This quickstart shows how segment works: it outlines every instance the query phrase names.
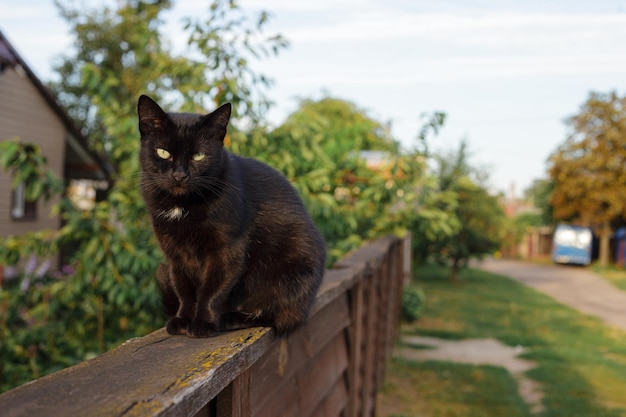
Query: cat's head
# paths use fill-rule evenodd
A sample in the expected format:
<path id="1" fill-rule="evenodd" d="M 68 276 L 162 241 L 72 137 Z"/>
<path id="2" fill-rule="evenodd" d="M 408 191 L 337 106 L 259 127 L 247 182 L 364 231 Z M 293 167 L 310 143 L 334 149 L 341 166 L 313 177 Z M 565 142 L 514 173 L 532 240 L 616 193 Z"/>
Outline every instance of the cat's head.
<path id="1" fill-rule="evenodd" d="M 177 196 L 195 194 L 215 187 L 215 182 L 222 169 L 223 144 L 231 111 L 231 105 L 226 103 L 208 115 L 181 113 L 167 113 L 149 97 L 142 95 L 138 102 L 139 129 L 141 134 L 141 144 L 140 159 L 144 181 L 144 186 Z"/>

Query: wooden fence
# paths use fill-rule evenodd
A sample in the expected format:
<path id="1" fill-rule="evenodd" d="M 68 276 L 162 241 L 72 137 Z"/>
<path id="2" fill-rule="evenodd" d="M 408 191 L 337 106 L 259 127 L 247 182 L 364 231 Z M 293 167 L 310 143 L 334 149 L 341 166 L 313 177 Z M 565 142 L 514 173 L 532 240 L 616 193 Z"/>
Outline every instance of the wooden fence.
<path id="1" fill-rule="evenodd" d="M 369 244 L 339 262 L 335 268 L 327 271 L 308 324 L 286 338 L 276 338 L 272 329 L 265 328 L 245 329 L 206 339 L 192 339 L 182 336 L 170 336 L 162 329 L 145 337 L 133 339 L 98 357 L 32 382 L 0 395 L 0 415 L 7 417 L 22 416 L 188 416 L 249 417 L 375 416 L 377 388 L 382 384 L 385 368 L 398 328 L 402 286 L 407 267 L 406 250 L 408 241 L 390 237 Z"/>

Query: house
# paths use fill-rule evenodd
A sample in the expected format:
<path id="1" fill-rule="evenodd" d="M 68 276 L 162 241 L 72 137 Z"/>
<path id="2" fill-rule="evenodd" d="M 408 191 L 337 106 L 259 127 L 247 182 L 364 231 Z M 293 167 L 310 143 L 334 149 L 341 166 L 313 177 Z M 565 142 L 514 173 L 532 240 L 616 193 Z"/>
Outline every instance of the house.
<path id="1" fill-rule="evenodd" d="M 90 180 L 96 183 L 108 184 L 109 176 L 102 160 L 88 149 L 84 137 L 50 92 L 36 76 L 0 30 L 0 142 L 18 137 L 21 141 L 38 145 L 47 159 L 49 167 L 69 185 L 72 180 Z M 11 174 L 0 170 L 0 238 L 12 235 L 18 235 L 39 230 L 60 228 L 61 222 L 60 216 L 51 216 L 50 211 L 51 206 L 56 201 L 25 201 L 23 187 L 11 188 Z"/>

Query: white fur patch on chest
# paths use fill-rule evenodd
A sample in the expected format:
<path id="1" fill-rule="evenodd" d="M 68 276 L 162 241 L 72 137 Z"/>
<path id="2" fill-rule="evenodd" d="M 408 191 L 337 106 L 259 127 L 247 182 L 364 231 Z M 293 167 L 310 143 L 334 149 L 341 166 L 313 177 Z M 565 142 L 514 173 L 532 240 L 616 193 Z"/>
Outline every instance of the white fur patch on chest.
<path id="1" fill-rule="evenodd" d="M 182 208 L 176 206 L 172 208 L 167 210 L 162 210 L 158 212 L 158 217 L 160 217 L 170 221 L 179 220 L 186 216 L 189 213 Z"/>

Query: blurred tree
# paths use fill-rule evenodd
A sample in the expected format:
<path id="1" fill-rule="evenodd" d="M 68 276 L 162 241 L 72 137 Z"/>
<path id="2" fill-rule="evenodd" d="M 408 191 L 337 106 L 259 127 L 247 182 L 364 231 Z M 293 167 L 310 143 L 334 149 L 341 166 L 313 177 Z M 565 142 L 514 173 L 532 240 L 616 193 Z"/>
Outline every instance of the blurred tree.
<path id="1" fill-rule="evenodd" d="M 388 132 L 381 123 L 374 120 L 352 103 L 331 97 L 326 97 L 320 100 L 302 100 L 298 109 L 287 118 L 284 123 L 272 130 L 258 128 L 245 137 L 233 136 L 232 148 L 236 153 L 261 159 L 284 173 L 300 192 L 313 218 L 325 237 L 329 250 L 329 265 L 347 251 L 357 248 L 366 240 L 388 233 L 405 231 L 410 218 L 416 216 L 415 203 L 420 196 L 418 185 L 424 176 L 425 162 L 423 155 L 401 152 L 398 143 L 390 137 Z M 361 151 L 375 151 L 376 161 L 369 160 Z"/>
<path id="2" fill-rule="evenodd" d="M 330 97 L 326 97 L 316 101 L 308 99 L 302 100 L 298 110 L 289 117 L 285 123 L 286 126 L 294 126 L 300 124 L 310 125 L 318 122 L 318 133 L 328 135 L 321 142 L 323 151 L 330 156 L 348 156 L 352 152 L 362 150 L 377 150 L 386 152 L 390 154 L 396 154 L 400 151 L 398 142 L 392 139 L 388 127 L 379 122 L 372 119 L 362 110 L 357 108 L 353 103 L 343 100 Z"/>
<path id="3" fill-rule="evenodd" d="M 419 197 L 416 203 L 413 215 L 410 219 L 408 228 L 413 234 L 412 244 L 413 258 L 417 263 L 440 261 L 442 257 L 443 244 L 454 236 L 460 231 L 461 227 L 456 211 L 459 203 L 457 193 L 452 190 L 441 190 L 438 185 L 438 180 L 434 175 L 425 176 L 419 186 Z"/>
<path id="4" fill-rule="evenodd" d="M 106 6 L 91 10 L 73 8 L 75 3 L 56 0 L 57 6 L 72 28 L 75 38 L 73 53 L 62 58 L 56 66 L 59 82 L 52 83 L 51 87 L 90 140 L 93 148 L 105 154 L 121 177 L 137 171 L 137 155 L 136 101 L 140 94 L 148 94 L 166 108 L 187 111 L 202 111 L 227 102 L 232 102 L 234 119 L 245 116 L 253 120 L 260 120 L 269 103 L 264 97 L 263 88 L 272 84 L 269 78 L 251 69 L 250 61 L 277 53 L 288 44 L 280 34 L 264 35 L 264 28 L 268 20 L 268 13 L 262 12 L 253 20 L 243 13 L 236 1 L 216 0 L 209 3 L 206 16 L 185 18 L 184 28 L 188 36 L 185 55 L 175 55 L 164 31 L 162 13 L 173 5 L 170 0 L 126 0 L 117 2 L 117 8 Z"/>
<path id="5" fill-rule="evenodd" d="M 470 156 L 467 142 L 464 140 L 460 142 L 459 148 L 445 152 L 438 153 L 434 155 L 434 161 L 436 164 L 435 175 L 438 180 L 438 185 L 441 190 L 449 190 L 453 188 L 460 178 L 469 177 L 473 175 L 474 169 L 469 163 Z"/>
<path id="6" fill-rule="evenodd" d="M 574 222 L 594 228 L 600 239 L 599 262 L 603 266 L 608 264 L 610 255 L 609 241 L 612 231 L 610 223 L 626 215 L 626 126 L 626 97 L 620 97 L 614 92 L 605 94 L 591 93 L 577 115 L 570 117 L 567 122 L 570 132 L 565 142 L 549 159 L 549 173 L 554 183 L 554 189 L 551 200 L 555 218 Z"/>
<path id="7" fill-rule="evenodd" d="M 435 173 L 439 186 L 439 190 L 443 193 L 454 193 L 455 197 L 454 212 L 456 228 L 452 233 L 433 243 L 435 254 L 451 265 L 450 280 L 456 282 L 460 270 L 473 256 L 478 258 L 495 251 L 500 247 L 504 235 L 505 215 L 496 198 L 490 194 L 484 186 L 478 185 L 486 180 L 484 170 L 478 170 L 470 165 L 467 143 L 463 140 L 457 150 L 434 156 L 437 164 Z"/>
<path id="8" fill-rule="evenodd" d="M 541 224 L 532 224 L 535 226 L 541 226 L 554 225 L 555 221 L 551 201 L 553 190 L 554 192 L 555 182 L 551 179 L 535 179 L 531 185 L 524 191 L 524 200 L 540 210 L 539 219 Z M 538 223 L 534 219 L 532 223 Z"/>
<path id="9" fill-rule="evenodd" d="M 448 240 L 445 246 L 450 260 L 452 264 L 450 277 L 452 281 L 456 281 L 461 267 L 467 264 L 468 260 L 473 257 L 479 258 L 498 250 L 502 243 L 505 218 L 504 213 L 496 197 L 490 195 L 486 189 L 475 184 L 467 177 L 460 177 L 454 188 L 458 195 L 458 204 L 456 212 L 461 227 L 458 233 Z"/>

